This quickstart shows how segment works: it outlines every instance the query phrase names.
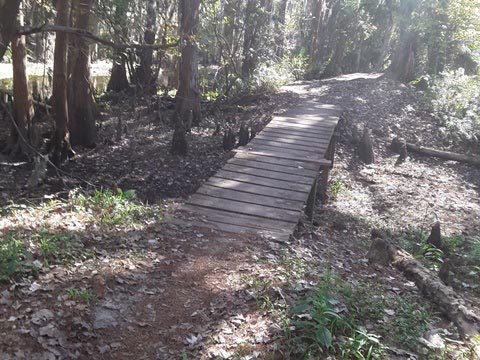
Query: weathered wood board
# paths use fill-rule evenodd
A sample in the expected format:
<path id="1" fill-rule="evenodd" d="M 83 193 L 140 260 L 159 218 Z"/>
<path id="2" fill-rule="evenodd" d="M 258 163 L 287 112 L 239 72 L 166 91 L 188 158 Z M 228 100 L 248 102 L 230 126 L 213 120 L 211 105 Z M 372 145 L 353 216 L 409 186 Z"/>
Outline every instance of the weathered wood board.
<path id="1" fill-rule="evenodd" d="M 316 182 L 320 170 L 331 165 L 331 161 L 325 159 L 342 110 L 337 106 L 321 104 L 309 100 L 279 116 L 275 116 L 269 124 L 247 145 L 235 150 L 235 156 L 189 198 L 182 209 L 188 214 L 190 225 L 203 226 L 221 231 L 261 235 L 284 241 L 288 239 L 295 228 L 313 186 Z"/>

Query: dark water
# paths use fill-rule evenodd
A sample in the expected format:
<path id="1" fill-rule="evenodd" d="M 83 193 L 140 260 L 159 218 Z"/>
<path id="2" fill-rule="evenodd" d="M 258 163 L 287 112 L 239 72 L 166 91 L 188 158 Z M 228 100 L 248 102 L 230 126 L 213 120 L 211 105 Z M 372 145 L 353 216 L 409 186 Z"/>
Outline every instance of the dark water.
<path id="1" fill-rule="evenodd" d="M 41 75 L 29 75 L 29 86 L 34 97 L 42 99 L 50 96 L 52 91 L 52 79 L 50 75 L 43 76 Z M 105 93 L 106 91 L 109 79 L 109 75 L 96 75 L 92 77 L 93 87 L 98 95 Z M 0 79 L 0 90 L 4 90 L 13 91 L 13 78 L 6 78 L 4 79 Z"/>

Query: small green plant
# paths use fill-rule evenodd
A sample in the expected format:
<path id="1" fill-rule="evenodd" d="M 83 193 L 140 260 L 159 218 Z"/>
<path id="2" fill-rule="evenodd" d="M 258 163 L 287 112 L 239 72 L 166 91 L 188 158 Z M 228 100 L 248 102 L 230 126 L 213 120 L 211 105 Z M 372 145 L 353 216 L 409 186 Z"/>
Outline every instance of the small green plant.
<path id="1" fill-rule="evenodd" d="M 280 256 L 280 264 L 284 267 L 286 271 L 284 274 L 288 278 L 293 278 L 297 279 L 299 278 L 303 278 L 306 272 L 307 268 L 307 264 L 305 260 L 288 250 L 282 248 Z"/>
<path id="2" fill-rule="evenodd" d="M 265 290 L 271 287 L 271 280 L 267 278 L 259 276 L 250 276 L 242 274 L 241 279 L 243 280 L 247 287 L 253 290 L 258 294 L 262 294 Z"/>
<path id="3" fill-rule="evenodd" d="M 361 282 L 354 288 L 349 284 L 341 284 L 339 291 L 345 302 L 351 316 L 351 321 L 355 326 L 359 326 L 367 321 L 374 321 L 376 322 L 384 318 L 385 310 L 385 303 L 384 299 L 381 295 L 386 291 L 383 287 L 371 285 L 370 283 L 365 282 Z"/>
<path id="4" fill-rule="evenodd" d="M 323 352 L 324 349 L 328 349 L 332 347 L 333 334 L 338 332 L 343 333 L 348 325 L 340 315 L 336 312 L 334 307 L 336 301 L 326 289 L 319 288 L 316 292 L 307 296 L 304 300 L 300 301 L 292 310 L 293 322 L 296 332 L 296 340 L 307 344 L 307 352 L 312 353 Z"/>
<path id="5" fill-rule="evenodd" d="M 331 181 L 329 185 L 329 190 L 330 194 L 334 197 L 336 197 L 343 191 L 347 188 L 343 180 L 336 180 L 335 181 Z"/>
<path id="6" fill-rule="evenodd" d="M 293 334 L 289 331 L 285 334 L 295 345 L 295 351 L 302 354 L 307 358 L 311 357 L 315 358 L 325 351 L 335 352 L 340 351 L 343 359 L 378 359 L 383 354 L 384 348 L 378 335 L 368 333 L 364 327 L 357 327 L 354 319 L 345 317 L 341 309 L 340 302 L 333 295 L 338 289 L 338 281 L 328 273 L 317 289 L 298 302 L 291 312 L 293 318 L 291 322 L 295 330 Z M 334 338 L 343 338 L 343 344 L 334 344 Z"/>
<path id="7" fill-rule="evenodd" d="M 416 350 L 418 344 L 418 340 L 424 332 L 428 330 L 428 324 L 431 317 L 429 311 L 425 307 L 420 305 L 408 298 L 404 298 L 396 297 L 393 306 L 396 312 L 395 316 L 392 321 L 392 325 L 390 329 L 390 335 L 394 338 L 395 342 L 400 344 L 410 350 Z"/>
<path id="8" fill-rule="evenodd" d="M 147 206 L 138 201 L 135 190 L 122 191 L 121 189 L 117 189 L 116 192 L 107 189 L 103 191 L 96 190 L 92 196 L 87 195 L 82 193 L 78 194 L 72 194 L 72 200 L 73 206 L 79 207 L 85 212 L 91 216 L 92 220 L 106 226 L 125 225 L 133 224 L 137 221 L 147 217 L 154 218 L 158 218 L 155 208 Z"/>
<path id="9" fill-rule="evenodd" d="M 80 255 L 83 245 L 79 241 L 75 241 L 75 236 L 68 233 L 51 233 L 48 231 L 44 230 L 31 236 L 38 249 L 38 255 L 42 258 L 44 266 L 48 267 L 51 264 L 61 264 L 66 263 L 76 258 Z"/>
<path id="10" fill-rule="evenodd" d="M 31 255 L 22 239 L 17 238 L 13 233 L 4 237 L 0 243 L 0 281 L 7 281 L 15 275 L 22 275 L 30 271 L 33 267 L 32 263 L 28 259 Z"/>
<path id="11" fill-rule="evenodd" d="M 444 254 L 442 250 L 438 248 L 431 244 L 426 243 L 422 245 L 422 255 L 428 262 L 428 267 L 433 270 L 438 270 L 439 266 L 443 263 L 443 258 Z"/>
<path id="12" fill-rule="evenodd" d="M 380 336 L 370 333 L 363 327 L 354 330 L 350 336 L 345 338 L 345 342 L 341 345 L 341 353 L 342 359 L 349 359 L 366 360 L 375 359 L 381 357 L 385 347 L 380 341 Z"/>
<path id="13" fill-rule="evenodd" d="M 68 294 L 72 300 L 77 301 L 81 301 L 87 304 L 90 304 L 94 299 L 95 301 L 95 297 L 92 291 L 88 289 L 81 289 L 73 288 L 68 290 Z"/>
<path id="14" fill-rule="evenodd" d="M 465 241 L 464 237 L 460 235 L 457 236 L 453 236 L 449 237 L 446 236 L 442 238 L 443 245 L 447 254 L 451 254 L 457 252 L 460 246 L 464 245 Z"/>

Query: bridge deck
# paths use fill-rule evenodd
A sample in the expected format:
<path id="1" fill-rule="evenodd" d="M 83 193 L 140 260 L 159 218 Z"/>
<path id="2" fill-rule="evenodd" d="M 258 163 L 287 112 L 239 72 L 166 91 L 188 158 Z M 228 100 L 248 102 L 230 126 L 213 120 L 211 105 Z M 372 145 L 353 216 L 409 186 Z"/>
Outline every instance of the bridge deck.
<path id="1" fill-rule="evenodd" d="M 300 105 L 273 119 L 247 146 L 236 150 L 236 155 L 219 171 L 197 190 L 189 199 L 183 209 L 195 215 L 203 226 L 230 232 L 250 232 L 284 240 L 294 231 L 307 200 L 315 196 L 317 179 L 321 170 L 330 167 L 333 161 L 334 141 L 334 134 L 341 112 L 340 108 L 332 105 L 322 105 L 312 101 L 306 101 Z"/>

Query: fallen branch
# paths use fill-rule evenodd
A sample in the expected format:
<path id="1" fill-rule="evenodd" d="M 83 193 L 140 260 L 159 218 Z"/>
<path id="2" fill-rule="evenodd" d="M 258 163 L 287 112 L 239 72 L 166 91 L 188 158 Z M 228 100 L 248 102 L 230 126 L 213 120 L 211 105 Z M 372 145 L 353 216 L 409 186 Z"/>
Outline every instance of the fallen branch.
<path id="1" fill-rule="evenodd" d="M 480 167 L 480 157 L 471 156 L 452 152 L 444 151 L 417 145 L 409 143 L 406 143 L 406 147 L 408 151 L 417 153 L 422 155 L 431 156 L 447 160 L 457 161 L 458 162 L 470 164 L 475 166 Z M 391 146 L 392 150 L 398 153 L 398 144 L 402 142 L 398 138 L 394 138 Z"/>
<path id="2" fill-rule="evenodd" d="M 368 257 L 370 262 L 379 263 L 383 265 L 389 263 L 404 273 L 407 278 L 413 280 L 422 293 L 437 305 L 438 309 L 450 320 L 457 326 L 463 339 L 472 343 L 475 347 L 476 355 L 480 357 L 480 315 L 476 314 L 468 305 L 466 301 L 457 294 L 451 287 L 447 286 L 431 271 L 425 268 L 419 261 L 415 259 L 407 252 L 391 244 L 385 239 L 377 237 L 373 240 L 369 250 Z"/>
<path id="3" fill-rule="evenodd" d="M 24 27 L 20 29 L 17 33 L 17 35 L 29 35 L 37 33 L 52 32 L 63 32 L 73 34 L 80 36 L 85 37 L 95 42 L 99 43 L 117 50 L 136 49 L 141 49 L 164 50 L 170 48 L 175 47 L 179 45 L 179 41 L 173 43 L 167 44 L 148 44 L 126 43 L 116 43 L 104 38 L 95 35 L 87 30 L 62 26 L 47 25 L 43 25 L 38 27 Z"/>

